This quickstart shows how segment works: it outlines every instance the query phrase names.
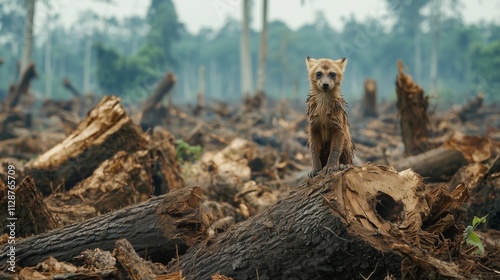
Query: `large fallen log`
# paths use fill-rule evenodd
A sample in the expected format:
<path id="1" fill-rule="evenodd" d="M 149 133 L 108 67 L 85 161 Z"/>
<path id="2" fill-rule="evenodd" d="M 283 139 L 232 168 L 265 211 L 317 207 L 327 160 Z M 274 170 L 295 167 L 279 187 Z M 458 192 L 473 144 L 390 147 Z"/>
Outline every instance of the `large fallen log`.
<path id="1" fill-rule="evenodd" d="M 418 155 L 402 159 L 392 164 L 398 170 L 402 170 L 410 168 L 422 176 L 429 182 L 443 181 L 448 181 L 452 175 L 462 167 L 473 162 L 479 163 L 489 159 L 492 153 L 492 140 L 485 137 L 464 135 L 460 133 L 455 133 L 441 146 Z"/>
<path id="2" fill-rule="evenodd" d="M 404 73 L 403 65 L 401 60 L 398 60 L 398 65 L 399 73 L 396 80 L 397 108 L 399 109 L 401 133 L 405 149 L 406 155 L 414 155 L 422 152 L 426 150 L 426 143 L 429 132 L 429 126 L 430 122 L 427 113 L 427 109 L 429 104 L 428 100 L 428 96 L 424 96 L 424 92 L 418 84 L 414 83 L 412 77 Z"/>
<path id="3" fill-rule="evenodd" d="M 467 164 L 467 161 L 461 152 L 450 147 L 442 146 L 417 155 L 405 158 L 393 163 L 392 166 L 397 170 L 404 170 L 410 168 L 423 177 L 429 182 L 446 181 L 461 167 Z"/>
<path id="4" fill-rule="evenodd" d="M 77 183 L 91 175 L 94 170 L 105 160 L 110 158 L 120 151 L 131 153 L 148 148 L 149 137 L 143 133 L 140 127 L 135 124 L 126 113 L 120 102 L 119 98 L 106 96 L 89 112 L 87 116 L 65 140 L 26 165 L 27 174 L 33 177 L 37 186 L 45 194 L 49 194 L 55 189 L 61 187 L 69 189 Z"/>
<path id="5" fill-rule="evenodd" d="M 20 266 L 32 266 L 51 256 L 60 261 L 69 261 L 84 250 L 97 248 L 112 251 L 117 240 L 125 238 L 132 244 L 139 255 L 155 261 L 166 261 L 176 256 L 177 247 L 180 254 L 206 233 L 208 221 L 208 215 L 200 205 L 201 189 L 194 187 L 177 189 L 163 196 L 153 198 L 143 203 L 99 216 L 81 223 L 74 224 L 24 239 L 16 241 L 16 264 Z M 0 256 L 0 270 L 6 263 L 7 257 L 7 247 L 3 246 Z"/>
<path id="6" fill-rule="evenodd" d="M 173 260 L 169 266 L 172 272 L 179 268 L 187 279 L 208 279 L 216 272 L 239 279 L 382 279 L 389 275 L 411 279 L 435 279 L 442 277 L 464 279 L 475 266 L 459 253 L 464 226 L 459 222 L 462 202 L 467 198 L 466 188 L 460 187 L 452 193 L 442 187 L 427 189 L 418 175 L 409 170 L 398 173 L 386 167 L 373 165 L 364 165 L 328 175 L 321 175 L 308 181 L 297 191 L 290 194 L 263 212 L 241 223 L 234 225 L 226 232 L 192 247 L 177 261 Z"/>

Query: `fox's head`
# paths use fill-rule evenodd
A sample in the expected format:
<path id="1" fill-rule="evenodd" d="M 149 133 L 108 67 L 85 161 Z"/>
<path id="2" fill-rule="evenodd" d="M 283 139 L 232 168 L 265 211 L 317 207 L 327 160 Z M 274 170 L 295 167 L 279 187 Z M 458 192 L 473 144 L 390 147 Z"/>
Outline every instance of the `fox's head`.
<path id="1" fill-rule="evenodd" d="M 340 89 L 341 84 L 345 67 L 347 63 L 347 58 L 342 58 L 337 60 L 325 59 L 314 59 L 307 56 L 306 61 L 307 68 L 309 73 L 309 79 L 311 83 L 311 89 L 318 91 L 330 92 L 333 90 Z"/>

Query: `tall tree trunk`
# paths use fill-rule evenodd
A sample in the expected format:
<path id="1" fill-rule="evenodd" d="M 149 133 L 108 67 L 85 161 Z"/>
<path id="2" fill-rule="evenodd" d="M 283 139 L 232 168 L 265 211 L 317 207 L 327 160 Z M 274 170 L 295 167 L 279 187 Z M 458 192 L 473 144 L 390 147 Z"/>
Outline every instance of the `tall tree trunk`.
<path id="1" fill-rule="evenodd" d="M 83 89 L 84 93 L 86 93 L 90 92 L 90 78 L 91 58 L 91 54 L 92 40 L 89 38 L 87 38 L 86 43 L 84 61 L 84 74 Z"/>
<path id="2" fill-rule="evenodd" d="M 32 53 L 33 45 L 33 24 L 35 8 L 35 0 L 26 0 L 26 11 L 27 11 L 25 19 L 24 34 L 24 44 L 20 70 L 20 77 L 27 67 L 31 62 Z"/>
<path id="3" fill-rule="evenodd" d="M 433 0 L 431 4 L 431 19 L 432 41 L 431 57 L 430 68 L 430 94 L 436 94 L 437 88 L 438 63 L 439 46 L 441 23 L 441 5 L 442 5 L 440 0 Z"/>
<path id="4" fill-rule="evenodd" d="M 51 21 L 52 19 L 50 14 L 48 14 L 47 17 L 47 33 L 45 49 L 45 90 L 45 94 L 46 98 L 50 99 L 52 95 L 52 76 L 51 55 Z"/>
<path id="5" fill-rule="evenodd" d="M 415 63 L 415 77 L 417 81 L 422 81 L 421 76 L 422 62 L 421 64 L 422 58 L 422 49 L 420 35 L 420 27 L 421 19 L 420 15 L 416 15 L 418 16 L 415 16 L 414 25 L 414 39 L 415 51 L 414 55 Z"/>
<path id="6" fill-rule="evenodd" d="M 258 72 L 257 93 L 264 93 L 265 81 L 266 60 L 267 50 L 267 32 L 268 27 L 267 23 L 268 5 L 268 0 L 263 0 L 263 7 L 262 28 L 261 37 L 260 52 Z"/>
<path id="7" fill-rule="evenodd" d="M 252 91 L 252 75 L 251 58 L 249 38 L 249 28 L 250 20 L 249 16 L 250 10 L 250 0 L 243 0 L 243 9 L 242 7 L 243 14 L 242 27 L 240 52 L 241 64 L 241 73 L 242 93 L 244 97 L 248 97 Z"/>

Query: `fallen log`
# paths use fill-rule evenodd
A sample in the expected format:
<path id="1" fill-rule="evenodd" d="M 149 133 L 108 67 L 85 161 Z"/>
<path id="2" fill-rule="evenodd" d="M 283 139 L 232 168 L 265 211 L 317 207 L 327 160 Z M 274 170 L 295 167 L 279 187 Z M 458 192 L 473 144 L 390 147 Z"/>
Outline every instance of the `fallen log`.
<path id="1" fill-rule="evenodd" d="M 96 217 L 81 223 L 74 224 L 20 240 L 16 240 L 16 264 L 20 266 L 32 266 L 51 256 L 60 261 L 69 261 L 84 250 L 97 248 L 112 251 L 117 240 L 125 238 L 133 245 L 139 255 L 155 261 L 166 261 L 176 256 L 177 247 L 181 254 L 191 245 L 206 233 L 209 216 L 200 205 L 201 190 L 197 187 L 190 187 L 175 190 L 163 196 L 153 198 L 143 203 L 125 208 Z M 0 255 L 0 271 L 6 264 L 8 248 L 3 246 Z"/>
<path id="2" fill-rule="evenodd" d="M 171 271 L 179 268 L 187 279 L 208 279 L 216 272 L 238 279 L 359 279 L 363 278 L 382 279 L 387 276 L 401 277 L 411 279 L 436 279 L 440 277 L 464 279 L 475 266 L 459 253 L 464 226 L 459 222 L 462 203 L 467 197 L 465 188 L 458 188 L 452 194 L 445 188 L 427 189 L 418 175 L 409 170 L 398 173 L 386 167 L 373 165 L 365 165 L 326 175 L 321 175 L 309 180 L 297 191 L 291 193 L 263 212 L 231 227 L 228 231 L 191 247 L 180 259 L 179 263 L 175 260 L 169 264 Z"/>
<path id="3" fill-rule="evenodd" d="M 57 227 L 56 221 L 44 201 L 39 191 L 36 187 L 32 178 L 28 176 L 24 178 L 21 182 L 19 177 L 17 184 L 15 179 L 13 179 L 13 186 L 19 186 L 12 190 L 0 182 L 0 193 L 2 193 L 0 200 L 1 205 L 8 206 L 8 197 L 14 197 L 15 206 L 13 211 L 7 211 L 7 207 L 2 207 L 0 211 L 0 219 L 4 221 L 15 221 L 16 227 L 15 226 L 16 237 L 22 237 L 39 234 L 53 229 Z"/>
<path id="4" fill-rule="evenodd" d="M 429 133 L 429 118 L 427 114 L 427 110 L 429 103 L 428 96 L 424 96 L 424 92 L 418 84 L 414 83 L 411 76 L 404 73 L 403 65 L 401 60 L 398 60 L 398 66 L 399 72 L 396 81 L 397 106 L 400 117 L 401 134 L 405 148 L 406 155 L 414 155 L 422 152 L 426 150 L 426 143 Z"/>
<path id="5" fill-rule="evenodd" d="M 405 158 L 391 164 L 396 170 L 404 170 L 410 168 L 414 171 L 422 176 L 427 182 L 447 181 L 461 167 L 467 164 L 467 161 L 461 152 L 450 147 L 442 146 L 435 149 L 430 150 L 421 154 Z"/>
<path id="6" fill-rule="evenodd" d="M 103 161 L 112 157 L 119 151 L 124 151 L 130 153 L 147 149 L 149 139 L 126 113 L 125 109 L 121 106 L 119 98 L 106 96 L 89 112 L 87 116 L 66 139 L 26 165 L 27 174 L 33 177 L 38 188 L 45 194 L 50 194 L 55 189 L 61 187 L 68 189 L 72 188 L 75 184 L 88 177 Z"/>

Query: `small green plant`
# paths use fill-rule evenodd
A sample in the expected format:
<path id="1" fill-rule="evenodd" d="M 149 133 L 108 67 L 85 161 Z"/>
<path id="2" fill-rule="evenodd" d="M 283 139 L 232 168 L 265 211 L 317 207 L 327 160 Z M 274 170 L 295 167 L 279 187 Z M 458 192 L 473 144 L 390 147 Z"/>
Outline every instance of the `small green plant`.
<path id="1" fill-rule="evenodd" d="M 479 249 L 475 252 L 481 256 L 484 252 L 484 247 L 480 239 L 474 231 L 480 223 L 485 223 L 488 215 L 483 216 L 485 217 L 479 218 L 475 216 L 474 217 L 472 223 L 473 224 L 466 227 L 464 234 L 464 240 L 466 244 L 475 246 Z"/>
<path id="2" fill-rule="evenodd" d="M 189 144 L 182 140 L 177 140 L 175 141 L 176 149 L 176 153 L 178 161 L 182 164 L 183 163 L 189 162 L 190 163 L 198 160 L 201 158 L 202 150 L 201 146 L 198 145 L 194 146 L 189 145 Z"/>

